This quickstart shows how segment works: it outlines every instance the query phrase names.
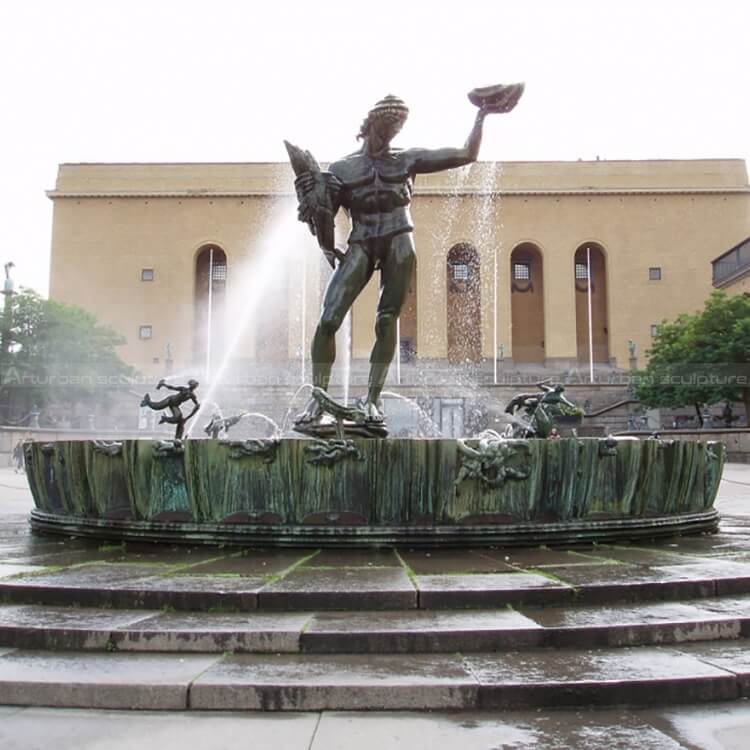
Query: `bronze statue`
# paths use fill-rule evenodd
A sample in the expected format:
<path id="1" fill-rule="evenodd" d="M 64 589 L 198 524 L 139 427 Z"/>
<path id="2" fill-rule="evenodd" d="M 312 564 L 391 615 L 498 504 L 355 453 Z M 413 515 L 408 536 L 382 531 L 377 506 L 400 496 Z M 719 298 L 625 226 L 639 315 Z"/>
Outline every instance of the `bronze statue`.
<path id="1" fill-rule="evenodd" d="M 214 411 L 209 421 L 204 428 L 204 432 L 212 439 L 217 439 L 222 433 L 228 434 L 230 428 L 240 422 L 242 418 L 246 416 L 248 412 L 243 412 L 237 415 L 227 417 L 223 417 L 219 411 Z"/>
<path id="2" fill-rule="evenodd" d="M 533 437 L 549 437 L 554 427 L 554 418 L 564 413 L 575 414 L 581 413 L 578 407 L 563 395 L 564 386 L 560 384 L 550 385 L 541 382 L 539 386 L 542 390 L 538 392 L 517 394 L 509 401 L 504 411 L 515 418 L 517 410 L 522 412 L 526 421 L 513 424 L 509 436 L 520 438 Z"/>
<path id="3" fill-rule="evenodd" d="M 370 371 L 367 396 L 361 406 L 366 422 L 383 426 L 380 396 L 396 347 L 396 323 L 407 294 L 416 257 L 412 235 L 413 227 L 409 210 L 415 176 L 463 166 L 477 161 L 484 119 L 491 112 L 511 112 L 523 92 L 523 84 L 474 89 L 468 96 L 478 108 L 476 121 L 463 148 L 421 149 L 393 149 L 390 142 L 404 125 L 409 111 L 406 104 L 396 96 L 390 95 L 379 101 L 363 121 L 357 138 L 364 141 L 360 150 L 332 163 L 327 172 L 323 172 L 311 154 L 285 141 L 296 176 L 295 186 L 299 202 L 298 218 L 308 224 L 329 263 L 335 268 L 326 291 L 321 315 L 312 343 L 313 386 L 327 390 L 335 355 L 335 335 L 351 306 L 377 269 L 381 275 L 381 288 L 375 325 L 376 340 L 370 359 Z M 346 254 L 334 246 L 334 217 L 340 207 L 350 216 L 351 227 Z M 295 425 L 302 428 L 320 421 L 322 414 L 319 400 L 312 398 Z"/>
<path id="4" fill-rule="evenodd" d="M 157 402 L 151 400 L 150 394 L 146 393 L 141 402 L 141 407 L 148 407 L 156 411 L 169 409 L 171 416 L 164 415 L 160 417 L 159 424 L 165 423 L 176 425 L 175 440 L 182 439 L 186 422 L 198 412 L 200 405 L 195 395 L 195 391 L 199 384 L 195 379 L 189 379 L 187 386 L 173 386 L 166 383 L 164 379 L 160 379 L 156 387 L 158 391 L 162 387 L 176 392 Z M 183 416 L 180 406 L 188 401 L 192 401 L 194 405 L 193 409 L 187 416 Z"/>

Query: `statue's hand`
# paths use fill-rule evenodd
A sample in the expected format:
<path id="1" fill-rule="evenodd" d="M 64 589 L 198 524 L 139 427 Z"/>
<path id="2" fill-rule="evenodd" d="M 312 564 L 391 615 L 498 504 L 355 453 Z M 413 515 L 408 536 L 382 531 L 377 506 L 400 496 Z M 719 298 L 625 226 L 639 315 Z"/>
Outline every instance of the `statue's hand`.
<path id="1" fill-rule="evenodd" d="M 314 189 L 316 182 L 315 176 L 310 172 L 304 172 L 295 179 L 295 189 L 300 200 Z"/>
<path id="2" fill-rule="evenodd" d="M 162 388 L 165 384 L 166 382 L 164 378 L 163 378 L 159 380 L 156 387 L 157 390 Z"/>
<path id="3" fill-rule="evenodd" d="M 489 113 L 508 113 L 515 107 L 522 95 L 524 90 L 524 84 L 519 84 L 501 85 L 497 85 L 473 89 L 468 95 L 471 102 L 486 114 Z"/>

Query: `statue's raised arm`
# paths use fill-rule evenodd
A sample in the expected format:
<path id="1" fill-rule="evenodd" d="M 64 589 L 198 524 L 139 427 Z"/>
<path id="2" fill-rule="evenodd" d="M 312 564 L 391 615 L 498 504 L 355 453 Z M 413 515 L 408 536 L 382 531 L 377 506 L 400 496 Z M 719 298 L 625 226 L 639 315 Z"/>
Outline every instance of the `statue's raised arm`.
<path id="1" fill-rule="evenodd" d="M 477 161 L 481 142 L 484 118 L 489 113 L 508 113 L 515 107 L 524 91 L 524 84 L 498 85 L 473 89 L 468 95 L 469 99 L 478 109 L 474 125 L 463 148 L 447 148 L 433 149 L 413 148 L 404 152 L 411 174 L 425 174 L 463 166 Z"/>

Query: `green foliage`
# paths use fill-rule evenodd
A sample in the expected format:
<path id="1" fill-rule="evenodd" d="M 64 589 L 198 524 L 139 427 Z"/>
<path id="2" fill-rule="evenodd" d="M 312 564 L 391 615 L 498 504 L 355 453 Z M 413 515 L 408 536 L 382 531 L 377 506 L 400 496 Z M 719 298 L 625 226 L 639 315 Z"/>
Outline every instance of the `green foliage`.
<path id="1" fill-rule="evenodd" d="M 750 296 L 740 295 L 728 297 L 725 293 L 717 291 L 710 296 L 702 312 L 682 315 L 672 322 L 663 322 L 658 328 L 647 367 L 636 374 L 634 391 L 635 397 L 648 407 L 679 407 L 687 405 L 715 404 L 724 401 L 744 401 L 746 410 L 750 407 Z"/>
<path id="2" fill-rule="evenodd" d="M 45 299 L 32 290 L 23 288 L 11 298 L 10 316 L 5 314 L 3 327 L 5 343 L 1 368 L 3 404 L 9 404 L 18 413 L 35 405 L 41 408 L 51 404 L 100 403 L 107 398 L 108 389 L 124 384 L 135 372 L 118 357 L 115 348 L 126 340 L 109 327 L 99 324 L 94 316 L 81 308 Z"/>

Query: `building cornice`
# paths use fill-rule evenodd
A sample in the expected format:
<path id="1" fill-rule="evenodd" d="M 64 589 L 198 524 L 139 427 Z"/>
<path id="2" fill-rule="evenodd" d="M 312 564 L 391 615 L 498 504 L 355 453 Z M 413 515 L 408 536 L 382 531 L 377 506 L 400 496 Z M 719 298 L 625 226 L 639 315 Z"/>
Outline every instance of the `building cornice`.
<path id="1" fill-rule="evenodd" d="M 750 186 L 733 188 L 651 188 L 529 189 L 468 189 L 454 190 L 435 188 L 415 189 L 415 195 L 437 197 L 487 196 L 510 197 L 543 196 L 570 196 L 574 197 L 605 196 L 672 195 L 750 195 Z M 52 200 L 63 199 L 166 199 L 260 198 L 267 197 L 271 198 L 294 197 L 295 193 L 291 191 L 226 191 L 204 190 L 165 191 L 67 191 L 48 190 L 45 195 Z"/>

